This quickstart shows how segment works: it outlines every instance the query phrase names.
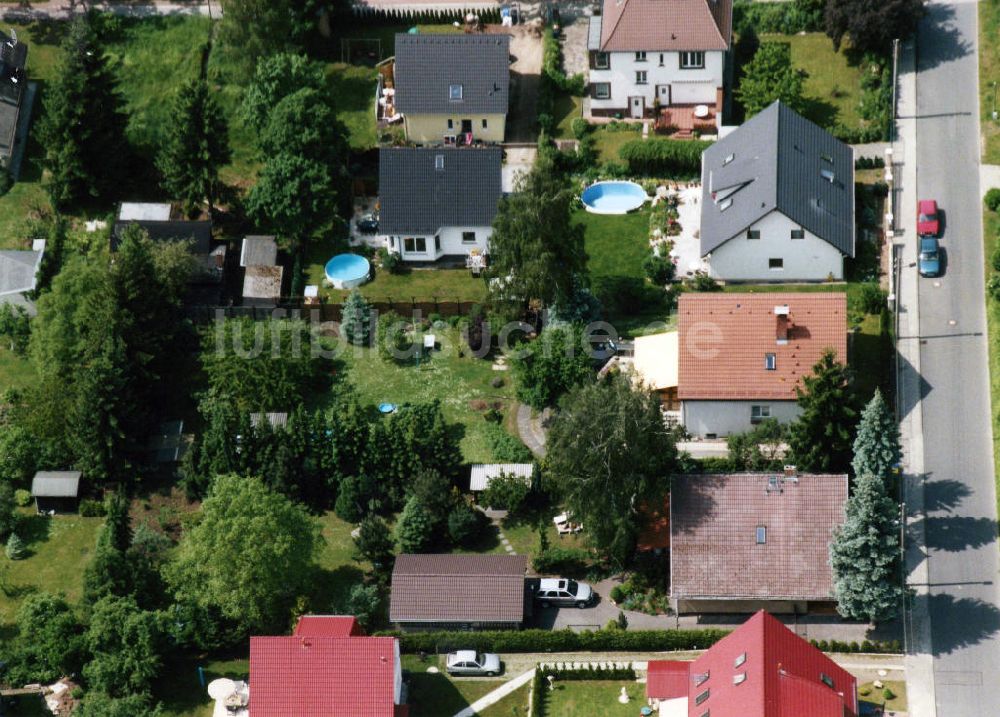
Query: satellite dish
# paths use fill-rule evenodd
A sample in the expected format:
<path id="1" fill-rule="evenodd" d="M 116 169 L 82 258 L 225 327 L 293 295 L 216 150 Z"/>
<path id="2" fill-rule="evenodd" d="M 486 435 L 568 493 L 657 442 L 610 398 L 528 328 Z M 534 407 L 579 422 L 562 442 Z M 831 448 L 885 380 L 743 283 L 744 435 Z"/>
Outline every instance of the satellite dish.
<path id="1" fill-rule="evenodd" d="M 232 695 L 236 690 L 236 686 L 233 680 L 225 678 L 219 678 L 209 683 L 207 689 L 210 698 L 217 700 L 225 699 Z"/>

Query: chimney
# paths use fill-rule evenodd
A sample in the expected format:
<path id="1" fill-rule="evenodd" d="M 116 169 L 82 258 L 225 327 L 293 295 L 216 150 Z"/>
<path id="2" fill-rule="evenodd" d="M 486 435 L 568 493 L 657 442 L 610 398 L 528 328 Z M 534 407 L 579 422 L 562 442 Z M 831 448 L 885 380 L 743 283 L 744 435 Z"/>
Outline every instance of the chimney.
<path id="1" fill-rule="evenodd" d="M 301 646 L 305 648 L 310 648 L 312 643 L 311 642 L 307 637 L 302 637 L 301 640 Z"/>
<path id="2" fill-rule="evenodd" d="M 784 476 L 786 480 L 797 483 L 798 481 L 797 467 L 794 465 L 784 465 L 783 468 Z"/>
<path id="3" fill-rule="evenodd" d="M 790 311 L 788 305 L 780 305 L 774 307 L 774 313 L 776 317 L 776 341 L 777 345 L 787 345 L 789 336 L 789 317 Z"/>

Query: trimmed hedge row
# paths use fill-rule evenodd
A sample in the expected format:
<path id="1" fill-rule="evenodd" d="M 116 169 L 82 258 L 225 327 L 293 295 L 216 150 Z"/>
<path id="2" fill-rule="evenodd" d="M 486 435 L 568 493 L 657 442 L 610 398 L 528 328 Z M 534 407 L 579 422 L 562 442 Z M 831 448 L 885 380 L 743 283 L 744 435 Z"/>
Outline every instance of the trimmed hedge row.
<path id="1" fill-rule="evenodd" d="M 455 649 L 472 649 L 489 652 L 507 653 L 599 651 L 608 652 L 645 652 L 705 650 L 731 631 L 722 629 L 707 628 L 695 630 L 604 630 L 577 632 L 568 629 L 558 630 L 533 629 L 498 631 L 441 631 L 406 633 L 395 631 L 379 632 L 375 635 L 399 637 L 402 653 L 429 653 L 446 652 Z M 898 654 L 903 651 L 898 640 L 886 642 L 881 641 L 845 642 L 841 641 L 811 640 L 811 644 L 824 652 L 888 654 Z"/>
<path id="2" fill-rule="evenodd" d="M 658 177 L 696 174 L 700 171 L 702 154 L 711 143 L 706 141 L 688 140 L 652 139 L 645 140 L 637 139 L 626 143 L 619 149 L 619 156 L 628 166 L 631 173 Z"/>
<path id="3" fill-rule="evenodd" d="M 635 670 L 630 666 L 622 666 L 615 663 L 594 665 L 588 663 L 585 667 L 575 668 L 566 667 L 564 663 L 549 664 L 543 663 L 538 666 L 538 672 L 543 673 L 546 678 L 551 675 L 557 681 L 594 681 L 599 680 L 616 681 L 620 680 L 635 681 L 637 677 Z"/>

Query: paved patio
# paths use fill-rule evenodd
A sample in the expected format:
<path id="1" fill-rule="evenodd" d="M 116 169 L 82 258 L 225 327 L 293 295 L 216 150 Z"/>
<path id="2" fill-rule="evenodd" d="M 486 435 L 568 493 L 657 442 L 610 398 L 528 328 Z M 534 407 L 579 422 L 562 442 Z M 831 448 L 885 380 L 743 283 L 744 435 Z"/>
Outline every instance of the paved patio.
<path id="1" fill-rule="evenodd" d="M 674 248 L 669 252 L 677 268 L 676 277 L 680 279 L 691 276 L 695 271 L 708 271 L 709 265 L 701 256 L 700 242 L 701 184 L 682 186 L 679 190 L 669 187 L 658 188 L 658 196 L 679 196 L 678 221 L 681 227 L 681 234 L 671 238 L 674 242 Z"/>

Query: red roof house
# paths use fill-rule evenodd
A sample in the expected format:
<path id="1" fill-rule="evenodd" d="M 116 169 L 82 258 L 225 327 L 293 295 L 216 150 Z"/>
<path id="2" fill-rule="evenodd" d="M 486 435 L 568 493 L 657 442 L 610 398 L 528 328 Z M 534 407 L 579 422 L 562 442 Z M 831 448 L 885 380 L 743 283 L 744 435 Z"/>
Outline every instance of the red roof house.
<path id="1" fill-rule="evenodd" d="M 858 713 L 856 679 L 819 650 L 797 635 L 768 613 L 762 610 L 691 663 L 650 661 L 646 695 L 655 703 L 686 697 L 688 717 L 803 717 L 855 717 Z M 676 681 L 685 671 L 687 676 L 687 689 L 679 696 Z"/>
<path id="2" fill-rule="evenodd" d="M 408 708 L 400 704 L 402 693 L 402 677 L 398 641 L 390 637 L 370 637 L 361 635 L 355 621 L 338 616 L 309 616 L 301 619 L 292 636 L 268 637 L 250 637 L 250 717 L 405 717 Z"/>

